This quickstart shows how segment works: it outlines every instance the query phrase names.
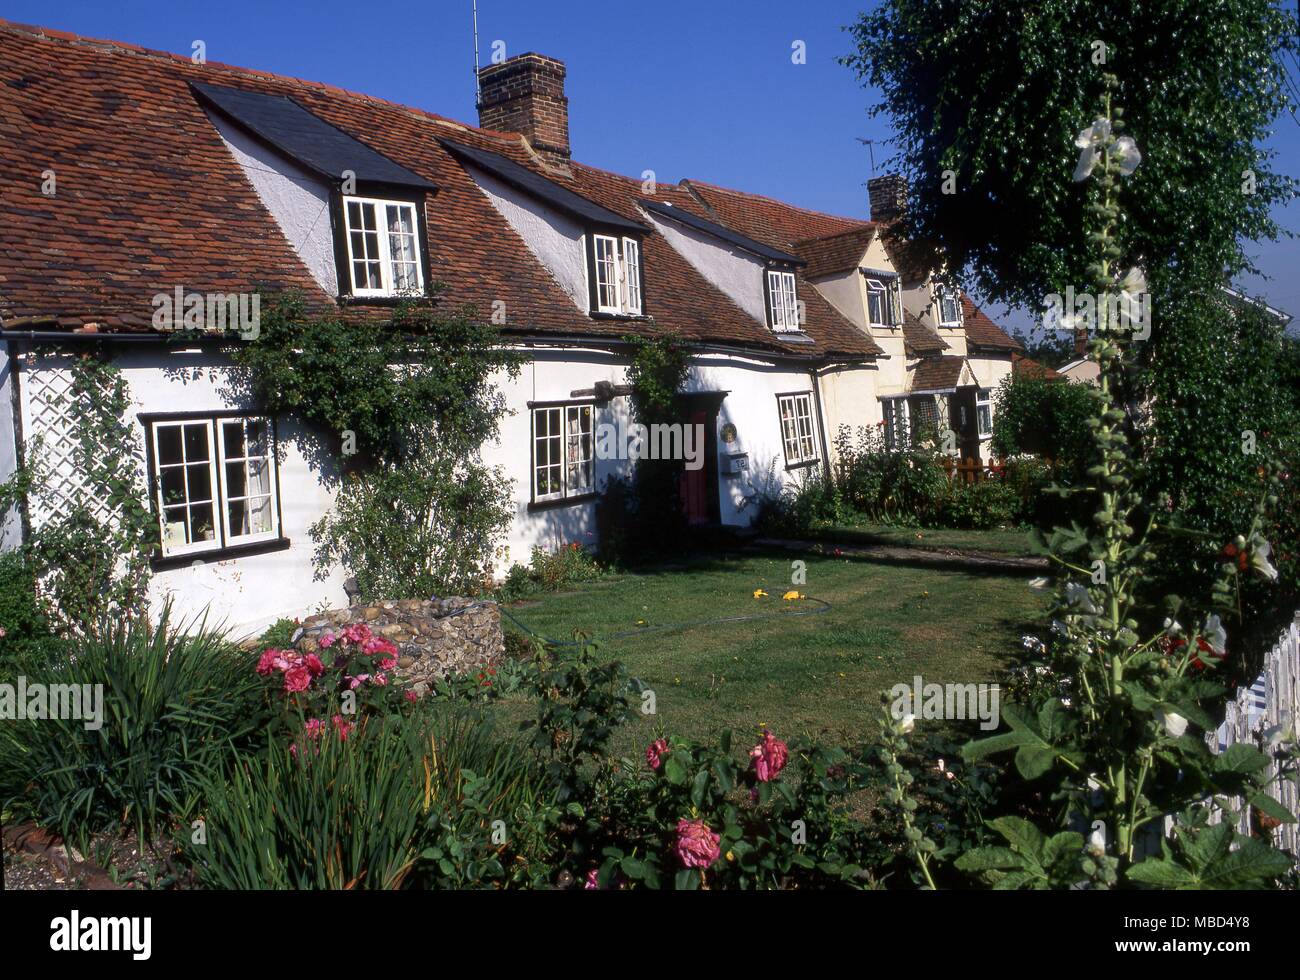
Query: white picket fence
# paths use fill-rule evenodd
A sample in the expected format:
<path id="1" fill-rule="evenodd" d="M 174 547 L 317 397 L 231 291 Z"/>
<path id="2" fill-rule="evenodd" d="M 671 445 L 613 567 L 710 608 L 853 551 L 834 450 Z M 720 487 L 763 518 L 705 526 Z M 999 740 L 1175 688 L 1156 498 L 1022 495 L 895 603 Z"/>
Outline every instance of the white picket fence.
<path id="1" fill-rule="evenodd" d="M 1297 723 L 1300 719 L 1300 612 L 1266 657 L 1264 669 L 1252 686 L 1240 688 L 1234 700 L 1228 704 L 1224 722 L 1215 732 L 1206 736 L 1212 751 L 1222 752 L 1235 743 L 1257 744 L 1256 734 L 1274 726 L 1295 738 Z M 1294 815 L 1300 810 L 1300 792 L 1294 782 L 1289 780 L 1274 784 L 1271 794 Z M 1275 845 L 1300 856 L 1300 824 L 1282 824 L 1274 833 Z M 1249 814 L 1243 812 L 1239 829 L 1244 834 L 1249 833 Z"/>

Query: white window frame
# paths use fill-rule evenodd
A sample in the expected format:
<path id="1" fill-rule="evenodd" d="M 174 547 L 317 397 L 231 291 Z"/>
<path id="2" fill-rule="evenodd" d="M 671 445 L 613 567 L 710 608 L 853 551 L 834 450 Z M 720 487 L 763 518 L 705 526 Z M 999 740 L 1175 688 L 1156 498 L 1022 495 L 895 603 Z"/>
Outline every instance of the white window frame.
<path id="1" fill-rule="evenodd" d="M 415 202 L 355 196 L 343 196 L 343 229 L 347 247 L 348 264 L 347 271 L 352 295 L 359 297 L 389 297 L 409 294 L 410 290 L 398 292 L 395 282 L 387 218 L 387 208 L 392 207 L 409 210 L 413 234 L 414 260 L 416 275 L 416 293 L 424 292 L 423 264 L 419 215 Z M 353 229 L 350 218 L 350 208 L 352 204 L 375 207 L 376 231 L 381 284 L 380 288 L 358 285 L 355 266 L 358 261 L 369 262 L 375 260 L 367 256 L 358 259 L 353 250 L 353 231 L 358 230 L 365 234 L 365 229 Z"/>
<path id="2" fill-rule="evenodd" d="M 643 308 L 640 243 L 634 238 L 592 233 L 592 275 L 594 279 L 594 304 L 596 313 L 631 316 L 641 315 Z"/>
<path id="3" fill-rule="evenodd" d="M 903 397 L 882 399 L 882 417 L 885 422 L 886 448 L 892 451 L 905 451 L 911 447 L 911 423 L 909 406 L 907 397 Z"/>
<path id="4" fill-rule="evenodd" d="M 589 495 L 595 492 L 595 405 L 589 402 L 536 405 L 531 411 L 531 461 L 531 500 L 538 503 Z M 558 489 L 543 493 L 539 492 L 539 469 L 556 470 Z M 538 436 L 538 415 L 544 415 L 548 420 L 546 435 Z M 548 444 L 546 464 L 540 464 L 538 448 L 541 441 Z M 575 482 L 572 474 L 575 467 L 580 474 L 585 466 L 587 476 L 585 482 Z M 586 454 L 582 443 L 586 436 Z M 552 456 L 552 447 L 558 455 Z"/>
<path id="5" fill-rule="evenodd" d="M 816 463 L 820 458 L 817 448 L 817 430 L 811 391 L 778 395 L 778 414 L 781 430 L 782 442 L 788 468 Z"/>
<path id="6" fill-rule="evenodd" d="M 793 272 L 781 270 L 766 270 L 769 321 L 773 332 L 798 332 L 803 327 L 799 321 L 799 306 L 797 296 L 797 283 Z"/>
<path id="7" fill-rule="evenodd" d="M 896 327 L 901 320 L 896 294 L 897 279 L 884 279 L 878 276 L 864 276 L 867 295 L 867 319 L 870 326 L 886 328 Z M 882 313 L 887 319 L 878 321 L 872 318 L 871 300 L 874 295 L 881 295 Z"/>
<path id="8" fill-rule="evenodd" d="M 992 388 L 976 388 L 976 419 L 978 436 L 982 440 L 991 438 L 993 431 L 993 407 Z M 984 424 L 984 414 L 981 409 L 987 409 L 988 425 L 986 430 Z"/>
<path id="9" fill-rule="evenodd" d="M 275 431 L 270 417 L 251 415 L 219 415 L 182 417 L 153 420 L 150 424 L 153 471 L 150 475 L 157 512 L 161 557 L 202 553 L 278 539 L 281 535 Z M 189 499 L 188 468 L 199 463 L 189 463 L 184 459 L 185 431 L 187 427 L 203 428 L 208 441 L 208 471 L 212 497 L 197 503 L 209 503 L 213 512 L 212 539 L 169 545 L 167 533 L 167 511 L 182 505 L 168 505 L 164 499 L 162 473 L 166 470 L 179 468 L 185 471 L 186 498 L 184 505 L 188 511 L 196 504 Z M 266 459 L 269 497 L 270 528 L 266 531 L 247 534 L 233 534 L 229 524 L 229 505 L 232 499 L 227 482 L 226 463 L 246 462 L 255 458 Z M 226 456 L 223 425 L 238 422 L 246 428 L 249 422 L 260 422 L 266 426 L 266 452 L 256 457 L 230 458 Z M 180 463 L 163 463 L 159 446 L 159 433 L 168 429 L 181 429 L 182 459 Z M 232 498 L 238 500 L 264 494 L 248 495 L 246 482 L 244 496 Z"/>
<path id="10" fill-rule="evenodd" d="M 962 324 L 962 312 L 959 292 L 954 288 L 945 284 L 939 284 L 937 288 L 937 295 L 936 299 L 938 307 L 936 321 L 941 328 L 959 328 Z M 945 301 L 951 302 L 954 314 L 953 319 L 945 319 L 944 312 L 944 305 Z"/>

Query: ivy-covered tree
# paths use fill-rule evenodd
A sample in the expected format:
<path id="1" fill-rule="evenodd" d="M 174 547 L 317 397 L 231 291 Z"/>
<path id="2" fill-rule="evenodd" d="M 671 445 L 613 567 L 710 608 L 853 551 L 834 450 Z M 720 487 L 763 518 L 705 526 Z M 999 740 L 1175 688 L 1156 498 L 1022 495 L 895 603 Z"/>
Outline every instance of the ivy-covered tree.
<path id="1" fill-rule="evenodd" d="M 1224 529 L 1238 525 L 1260 488 L 1260 471 L 1293 466 L 1297 454 L 1294 400 L 1271 366 L 1285 354 L 1278 324 L 1228 304 L 1220 289 L 1231 277 L 1252 267 L 1244 244 L 1282 235 L 1271 210 L 1296 195 L 1297 182 L 1276 171 L 1264 142 L 1279 115 L 1291 125 L 1286 63 L 1300 47 L 1294 10 L 1270 0 L 1152 0 L 1139 6 L 1107 0 L 887 0 L 849 28 L 857 49 L 845 62 L 884 96 L 871 112 L 888 118 L 897 134 L 897 166 L 909 179 L 907 234 L 939 245 L 955 273 L 995 300 L 1046 313 L 1049 295 L 1091 291 L 1097 267 L 1096 242 L 1073 233 L 1101 212 L 1096 184 L 1077 180 L 1078 120 L 1093 118 L 1100 77 L 1113 71 L 1123 127 L 1141 146 L 1142 167 L 1130 167 L 1124 220 L 1115 227 L 1105 258 L 1127 256 L 1146 273 L 1150 335 L 1134 355 L 1141 370 L 1120 381 L 1119 401 L 1130 409 L 1152 405 L 1151 425 L 1143 425 L 1147 500 L 1165 494 L 1183 531 L 1162 542 L 1165 568 L 1206 588 L 1220 564 Z M 1266 594 L 1257 582 L 1243 598 L 1264 637 L 1293 609 L 1300 591 L 1296 573 L 1284 569 L 1285 592 Z M 1297 508 L 1293 486 L 1283 486 L 1271 520 Z"/>
<path id="2" fill-rule="evenodd" d="M 980 292 L 998 301 L 1040 309 L 1047 295 L 1091 283 L 1089 244 L 1075 235 L 1096 190 L 1072 181 L 1078 120 L 1094 114 L 1098 78 L 1103 71 L 1115 71 L 1128 132 L 1138 134 L 1146 162 L 1129 188 L 1128 215 L 1114 245 L 1128 255 L 1159 258 L 1163 267 L 1147 270 L 1153 281 L 1167 268 L 1186 282 L 1221 278 L 1251 267 L 1242 242 L 1276 238 L 1280 231 L 1270 209 L 1295 195 L 1296 181 L 1275 171 L 1263 143 L 1275 119 L 1289 109 L 1284 58 L 1297 50 L 1295 13 L 1271 0 L 1147 0 L 1140 5 L 1112 0 L 887 0 L 848 28 L 857 48 L 844 62 L 884 95 L 871 114 L 886 117 L 895 129 L 898 151 L 894 163 L 909 179 L 908 222 L 912 236 L 939 244 L 954 269 L 966 271 Z"/>

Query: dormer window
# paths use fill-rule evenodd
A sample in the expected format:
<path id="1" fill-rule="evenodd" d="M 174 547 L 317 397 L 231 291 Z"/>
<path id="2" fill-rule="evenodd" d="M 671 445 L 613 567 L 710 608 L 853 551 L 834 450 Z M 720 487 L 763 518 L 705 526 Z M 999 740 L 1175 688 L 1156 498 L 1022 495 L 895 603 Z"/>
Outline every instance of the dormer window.
<path id="1" fill-rule="evenodd" d="M 343 199 L 352 295 L 360 297 L 386 297 L 415 294 L 423 291 L 423 277 L 416 205 L 410 202 L 348 196 Z"/>
<path id="2" fill-rule="evenodd" d="M 902 320 L 898 313 L 898 305 L 894 287 L 895 280 L 874 276 L 866 276 L 865 280 L 867 292 L 868 319 L 871 326 L 893 327 Z"/>
<path id="3" fill-rule="evenodd" d="M 769 325 L 775 332 L 798 332 L 801 328 L 796 289 L 795 277 L 792 272 L 779 270 L 767 270 L 766 275 L 766 288 Z"/>
<path id="4" fill-rule="evenodd" d="M 592 250 L 593 312 L 615 315 L 641 315 L 643 310 L 641 256 L 639 242 L 633 238 L 594 234 L 590 236 Z"/>
<path id="5" fill-rule="evenodd" d="M 952 286 L 945 284 L 940 284 L 937 289 L 938 303 L 938 322 L 940 327 L 953 328 L 961 326 L 961 313 L 959 292 Z"/>

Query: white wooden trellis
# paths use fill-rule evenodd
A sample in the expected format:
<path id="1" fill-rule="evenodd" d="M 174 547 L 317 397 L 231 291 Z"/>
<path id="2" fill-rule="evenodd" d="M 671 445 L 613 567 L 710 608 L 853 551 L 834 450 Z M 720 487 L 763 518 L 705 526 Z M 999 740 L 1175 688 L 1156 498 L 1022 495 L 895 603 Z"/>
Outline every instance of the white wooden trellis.
<path id="1" fill-rule="evenodd" d="M 24 422 L 26 450 L 31 454 L 39 442 L 39 455 L 50 478 L 29 496 L 29 511 L 32 527 L 37 528 L 48 521 L 68 516 L 77 504 L 87 504 L 96 518 L 113 523 L 116 519 L 101 494 L 95 492 L 90 478 L 76 462 L 77 449 L 76 416 L 87 409 L 87 399 L 73 397 L 73 354 L 61 350 L 46 348 L 26 354 L 22 379 L 26 412 Z M 132 458 L 117 460 L 118 464 L 143 470 L 143 455 L 138 444 Z"/>
<path id="2" fill-rule="evenodd" d="M 1300 718 L 1300 613 L 1266 656 L 1263 671 L 1253 685 L 1239 689 L 1234 699 L 1228 703 L 1224 721 L 1215 732 L 1206 735 L 1212 751 L 1220 753 L 1236 743 L 1255 745 L 1257 733 L 1276 727 L 1288 740 L 1297 737 L 1297 722 Z M 1292 815 L 1300 812 L 1300 791 L 1292 780 L 1274 782 L 1270 792 Z M 1291 823 L 1280 826 L 1273 831 L 1274 844 L 1298 856 L 1300 865 L 1300 824 Z M 1249 814 L 1238 799 L 1235 804 L 1242 812 L 1238 831 L 1244 834 L 1250 833 Z M 1278 764 L 1272 761 L 1273 775 L 1277 776 Z"/>

